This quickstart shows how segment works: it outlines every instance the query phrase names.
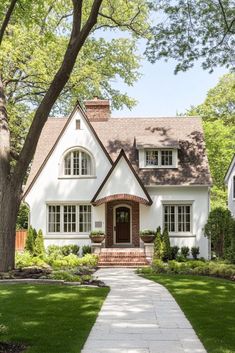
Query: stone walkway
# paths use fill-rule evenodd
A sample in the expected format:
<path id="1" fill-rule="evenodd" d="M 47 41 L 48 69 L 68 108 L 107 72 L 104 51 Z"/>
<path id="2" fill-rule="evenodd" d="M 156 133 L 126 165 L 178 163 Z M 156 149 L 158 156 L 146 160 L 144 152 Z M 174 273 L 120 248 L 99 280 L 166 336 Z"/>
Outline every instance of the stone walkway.
<path id="1" fill-rule="evenodd" d="M 108 268 L 106 269 L 101 269 L 97 272 L 97 276 L 110 286 L 111 290 L 101 310 L 86 342 L 82 353 L 206 353 L 205 349 L 196 335 L 190 324 L 170 293 L 161 285 L 142 278 L 135 274 L 135 270 L 124 268 Z"/>

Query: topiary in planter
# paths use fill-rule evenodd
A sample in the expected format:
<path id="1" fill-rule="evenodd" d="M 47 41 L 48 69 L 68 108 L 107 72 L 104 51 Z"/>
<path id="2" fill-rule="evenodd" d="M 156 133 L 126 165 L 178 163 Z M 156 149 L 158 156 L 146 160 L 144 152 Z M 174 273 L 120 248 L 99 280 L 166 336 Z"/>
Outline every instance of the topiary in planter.
<path id="1" fill-rule="evenodd" d="M 154 241 L 156 235 L 154 231 L 152 230 L 146 229 L 141 231 L 140 232 L 140 237 L 144 243 L 150 243 Z"/>
<path id="2" fill-rule="evenodd" d="M 95 243 L 100 243 L 105 239 L 105 235 L 103 231 L 99 230 L 95 231 L 92 231 L 89 236 L 92 242 Z"/>

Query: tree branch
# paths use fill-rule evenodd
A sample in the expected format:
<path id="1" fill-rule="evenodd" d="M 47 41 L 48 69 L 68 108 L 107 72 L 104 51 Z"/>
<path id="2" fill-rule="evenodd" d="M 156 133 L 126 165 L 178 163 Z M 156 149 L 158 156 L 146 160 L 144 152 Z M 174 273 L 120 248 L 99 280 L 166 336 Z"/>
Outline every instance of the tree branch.
<path id="1" fill-rule="evenodd" d="M 69 42 L 61 65 L 50 85 L 35 114 L 23 147 L 20 153 L 19 159 L 15 167 L 12 177 L 13 184 L 17 190 L 23 182 L 24 177 L 27 171 L 28 166 L 32 159 L 42 130 L 47 120 L 53 106 L 63 89 L 69 78 L 75 64 L 77 56 L 85 42 L 91 30 L 97 22 L 98 13 L 103 0 L 94 0 L 89 16 L 82 29 L 81 30 L 81 25 L 83 1 L 81 0 L 72 0 L 73 4 L 73 22 L 71 34 Z"/>
<path id="2" fill-rule="evenodd" d="M 9 23 L 13 12 L 16 4 L 18 0 L 12 0 L 9 6 L 7 11 L 3 22 L 0 29 L 0 45 L 1 45 L 5 31 Z"/>

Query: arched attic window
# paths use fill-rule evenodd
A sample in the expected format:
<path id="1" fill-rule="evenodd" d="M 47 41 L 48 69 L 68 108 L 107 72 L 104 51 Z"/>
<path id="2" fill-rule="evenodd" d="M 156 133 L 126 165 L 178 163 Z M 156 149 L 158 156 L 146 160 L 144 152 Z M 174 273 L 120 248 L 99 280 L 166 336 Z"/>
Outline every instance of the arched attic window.
<path id="1" fill-rule="evenodd" d="M 64 155 L 63 162 L 63 174 L 65 177 L 68 176 L 77 177 L 90 176 L 94 176 L 95 172 L 94 167 L 94 162 L 93 158 L 87 151 L 80 148 L 76 148 L 76 149 L 71 150 Z"/>

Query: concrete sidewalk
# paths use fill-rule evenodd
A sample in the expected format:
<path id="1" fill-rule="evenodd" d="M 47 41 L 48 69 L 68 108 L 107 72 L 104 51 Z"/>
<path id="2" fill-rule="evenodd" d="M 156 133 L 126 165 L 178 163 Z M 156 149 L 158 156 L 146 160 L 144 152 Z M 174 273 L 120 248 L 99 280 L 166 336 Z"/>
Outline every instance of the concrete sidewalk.
<path id="1" fill-rule="evenodd" d="M 112 288 L 106 299 L 82 351 L 82 353 L 206 353 L 205 349 L 196 335 L 190 324 L 170 293 L 161 285 L 142 278 L 135 274 L 135 270 L 124 268 L 111 268 L 107 269 L 101 269 L 95 274 Z"/>

